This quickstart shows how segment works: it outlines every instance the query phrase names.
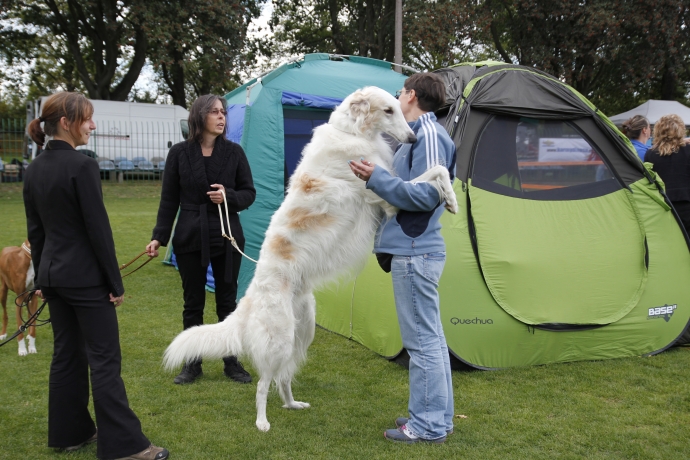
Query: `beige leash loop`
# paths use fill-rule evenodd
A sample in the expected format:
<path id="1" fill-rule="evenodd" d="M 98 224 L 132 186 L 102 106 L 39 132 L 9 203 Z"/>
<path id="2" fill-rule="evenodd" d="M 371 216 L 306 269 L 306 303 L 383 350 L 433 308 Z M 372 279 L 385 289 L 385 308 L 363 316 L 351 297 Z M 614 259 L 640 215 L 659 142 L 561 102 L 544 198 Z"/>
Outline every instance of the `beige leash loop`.
<path id="1" fill-rule="evenodd" d="M 238 250 L 240 254 L 254 263 L 258 263 L 257 261 L 248 256 L 239 248 L 237 243 L 233 236 L 232 236 L 229 219 L 229 213 L 227 205 L 226 195 L 224 189 L 219 189 L 223 197 L 223 202 L 225 209 L 225 216 L 227 221 L 227 225 L 228 233 L 226 233 L 224 224 L 223 219 L 223 215 L 222 208 L 219 202 L 218 205 L 221 226 L 222 236 L 230 241 L 234 248 Z"/>

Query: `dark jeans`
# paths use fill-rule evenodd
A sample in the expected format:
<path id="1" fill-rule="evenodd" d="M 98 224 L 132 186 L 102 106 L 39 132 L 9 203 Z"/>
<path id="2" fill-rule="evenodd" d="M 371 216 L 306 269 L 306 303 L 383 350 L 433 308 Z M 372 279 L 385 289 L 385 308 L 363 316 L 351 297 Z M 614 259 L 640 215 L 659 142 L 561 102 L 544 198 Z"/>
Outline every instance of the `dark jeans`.
<path id="1" fill-rule="evenodd" d="M 679 215 L 684 226 L 686 231 L 690 234 L 690 201 L 680 201 L 678 202 L 674 202 L 672 203 L 674 207 Z"/>
<path id="2" fill-rule="evenodd" d="M 182 282 L 184 302 L 183 319 L 183 329 L 204 324 L 203 317 L 206 295 L 205 289 L 207 268 L 201 266 L 201 251 L 180 254 L 175 254 Z M 210 258 L 214 277 L 215 287 L 216 311 L 219 323 L 236 309 L 237 285 L 238 275 L 242 258 L 241 254 L 233 251 L 232 256 L 233 274 L 230 282 L 225 282 L 226 257 L 224 253 Z"/>
<path id="3" fill-rule="evenodd" d="M 49 379 L 49 418 L 48 447 L 66 447 L 78 445 L 92 436 L 97 430 L 88 410 L 89 394 L 89 367 L 98 433 L 97 454 L 99 458 L 120 458 L 140 452 L 151 444 L 142 432 L 140 421 L 129 406 L 124 383 L 121 377 L 121 356 L 117 316 L 114 305 L 109 301 L 109 289 L 105 286 L 70 288 L 46 287 L 41 290 L 48 302 L 54 337 L 54 350 Z"/>

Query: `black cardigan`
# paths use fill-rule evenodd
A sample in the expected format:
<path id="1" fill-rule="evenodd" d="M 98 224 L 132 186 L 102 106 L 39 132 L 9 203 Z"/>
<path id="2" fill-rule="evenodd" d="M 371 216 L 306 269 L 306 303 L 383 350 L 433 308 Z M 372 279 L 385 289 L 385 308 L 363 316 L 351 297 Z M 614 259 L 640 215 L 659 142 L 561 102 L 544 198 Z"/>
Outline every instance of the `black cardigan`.
<path id="1" fill-rule="evenodd" d="M 124 289 L 116 257 L 112 233 L 102 194 L 99 166 L 95 160 L 79 152 L 66 142 L 52 139 L 46 148 L 30 165 L 25 173 L 23 194 L 27 223 L 28 238 L 31 245 L 37 288 L 46 287 L 78 288 L 102 285 L 107 285 L 114 296 L 122 296 Z"/>
<path id="2" fill-rule="evenodd" d="M 671 202 L 690 201 L 690 145 L 686 145 L 679 148 L 679 151 L 668 155 L 661 156 L 656 149 L 653 148 L 648 150 L 645 155 L 645 161 L 653 163 L 655 171 L 665 183 L 667 196 Z"/>
<path id="3" fill-rule="evenodd" d="M 256 195 L 249 164 L 243 150 L 239 145 L 219 136 L 216 141 L 211 158 L 208 178 L 199 142 L 184 141 L 173 146 L 168 153 L 165 164 L 164 177 L 156 225 L 151 238 L 157 240 L 164 246 L 168 244 L 173 228 L 173 224 L 179 207 L 180 211 L 172 241 L 175 253 L 181 254 L 201 250 L 202 254 L 202 266 L 208 267 L 210 253 L 208 219 L 219 219 L 217 205 L 212 203 L 206 192 L 214 190 L 208 184 L 221 183 L 225 188 L 232 234 L 242 250 L 245 241 L 237 212 L 247 209 L 254 202 Z"/>

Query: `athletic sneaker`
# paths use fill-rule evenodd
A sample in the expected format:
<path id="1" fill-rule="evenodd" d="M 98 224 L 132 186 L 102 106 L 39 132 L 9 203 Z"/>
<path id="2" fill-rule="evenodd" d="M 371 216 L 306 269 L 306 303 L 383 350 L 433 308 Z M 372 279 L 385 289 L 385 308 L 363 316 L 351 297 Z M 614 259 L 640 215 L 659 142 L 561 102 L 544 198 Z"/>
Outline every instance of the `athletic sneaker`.
<path id="1" fill-rule="evenodd" d="M 408 423 L 409 419 L 404 417 L 398 417 L 395 421 L 396 427 L 399 428 Z M 447 431 L 446 434 L 449 435 L 453 434 L 453 429 L 451 429 Z"/>
<path id="2" fill-rule="evenodd" d="M 446 436 L 430 440 L 421 438 L 415 435 L 410 431 L 406 428 L 406 424 L 396 429 L 389 429 L 384 432 L 384 437 L 389 440 L 395 442 L 399 442 L 409 444 L 420 442 L 437 443 L 444 443 L 446 439 Z"/>

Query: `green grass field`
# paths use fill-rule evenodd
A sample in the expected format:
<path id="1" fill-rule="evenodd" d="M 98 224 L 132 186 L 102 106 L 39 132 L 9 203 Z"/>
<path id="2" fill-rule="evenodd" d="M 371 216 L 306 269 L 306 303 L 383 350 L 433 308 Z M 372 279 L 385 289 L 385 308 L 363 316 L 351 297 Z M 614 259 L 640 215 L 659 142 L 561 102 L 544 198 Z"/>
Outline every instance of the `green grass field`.
<path id="1" fill-rule="evenodd" d="M 573 363 L 496 371 L 453 372 L 456 414 L 455 432 L 444 445 L 395 445 L 381 436 L 396 417 L 406 415 L 407 370 L 340 336 L 318 329 L 308 360 L 292 385 L 296 399 L 310 402 L 312 407 L 303 411 L 283 410 L 277 391 L 271 391 L 267 405 L 271 431 L 262 434 L 254 427 L 256 382 L 248 385 L 235 384 L 222 375 L 222 362 L 206 362 L 200 382 L 178 387 L 161 367 L 162 352 L 181 329 L 182 295 L 178 272 L 156 260 L 125 280 L 125 302 L 118 310 L 123 358 L 123 375 L 131 405 L 151 441 L 170 450 L 172 459 L 385 459 L 416 458 L 443 459 L 690 459 L 690 349 L 673 349 L 654 357 Z M 37 329 L 37 354 L 19 358 L 15 343 L 0 348 L 0 459 L 95 459 L 94 444 L 72 454 L 58 453 L 46 447 L 48 374 L 53 345 L 50 325 Z M 119 261 L 126 262 L 143 250 L 149 240 L 156 215 L 160 183 L 103 184 Z M 20 184 L 0 184 L 0 247 L 22 244 L 26 231 Z M 209 309 L 206 321 L 215 322 L 215 310 Z M 10 330 L 17 328 L 11 318 Z"/>

